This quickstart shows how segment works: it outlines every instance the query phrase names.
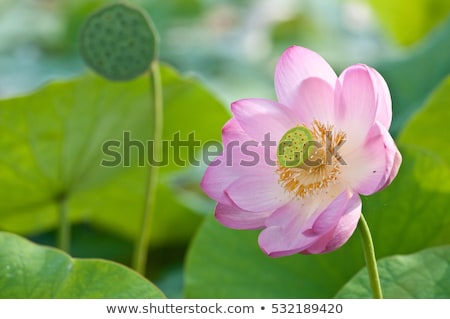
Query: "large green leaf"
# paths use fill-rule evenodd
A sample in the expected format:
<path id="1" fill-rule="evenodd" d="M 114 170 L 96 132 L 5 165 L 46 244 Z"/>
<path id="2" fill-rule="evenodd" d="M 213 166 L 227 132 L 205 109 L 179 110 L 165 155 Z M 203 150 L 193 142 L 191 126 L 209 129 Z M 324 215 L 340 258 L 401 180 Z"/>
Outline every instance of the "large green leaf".
<path id="1" fill-rule="evenodd" d="M 151 130 L 148 126 L 150 97 L 148 78 L 144 77 L 125 83 L 111 83 L 93 75 L 86 75 L 70 81 L 53 83 L 36 92 L 26 96 L 0 101 L 0 229 L 27 234 L 53 228 L 57 222 L 59 205 L 62 199 L 66 200 L 72 221 L 89 221 L 96 225 L 132 239 L 139 233 L 140 219 L 144 203 L 148 166 L 140 167 L 136 146 L 131 147 L 130 166 L 125 168 L 122 162 L 118 167 L 106 167 L 99 165 L 104 160 L 112 160 L 111 156 L 102 154 L 102 146 L 105 141 L 116 140 L 123 142 L 123 132 L 129 132 L 132 140 L 148 141 L 146 137 Z M 162 67 L 162 73 L 165 105 L 164 140 L 171 140 L 178 131 L 181 139 L 187 139 L 188 134 L 195 131 L 195 138 L 202 142 L 220 137 L 220 128 L 229 116 L 219 101 L 195 80 L 182 77 L 168 67 Z M 168 165 L 161 168 L 161 181 L 157 196 L 156 215 L 152 225 L 151 242 L 157 244 L 163 241 L 177 242 L 189 238 L 202 218 L 177 201 L 172 188 L 167 181 L 172 173 L 184 168 L 173 162 L 173 150 L 170 149 Z M 187 157 L 187 147 L 180 151 L 182 160 Z M 123 146 L 112 149 L 124 154 Z M 145 146 L 145 155 L 149 149 Z"/>
<path id="2" fill-rule="evenodd" d="M 410 255 L 402 256 L 393 256 L 382 259 L 378 262 L 379 274 L 384 298 L 423 298 L 427 299 L 436 298 L 450 298 L 450 255 L 450 246 L 444 246 L 427 249 Z M 339 292 L 336 296 L 338 298 L 372 298 L 372 296 L 366 268 L 356 274 Z"/>
<path id="3" fill-rule="evenodd" d="M 450 12 L 450 2 L 445 0 L 414 0 L 416 1 L 400 0 L 393 1 L 387 0 L 369 0 L 380 19 L 382 24 L 392 33 L 394 37 L 399 43 L 407 45 L 413 43 L 421 38 L 437 24 L 443 20 Z"/>
<path id="4" fill-rule="evenodd" d="M 450 52 L 450 16 L 446 21 L 435 30 L 423 41 L 410 52 L 403 57 L 396 59 L 382 62 L 377 64 L 376 67 L 387 81 L 392 95 L 394 115 L 391 130 L 394 134 L 398 134 L 414 112 L 421 107 L 422 107 L 425 101 L 435 88 L 450 72 L 450 60 L 447 53 Z M 393 3 L 396 1 L 389 1 Z"/>
<path id="5" fill-rule="evenodd" d="M 425 187 L 441 191 L 450 192 L 450 148 L 447 147 L 450 134 L 446 133 L 450 122 L 450 111 L 447 109 L 450 104 L 450 76 L 448 76 L 438 88 L 422 110 L 416 114 L 405 128 L 399 139 L 403 145 L 408 145 L 427 155 L 421 164 L 415 171 L 417 178 Z"/>
<path id="6" fill-rule="evenodd" d="M 74 259 L 64 253 L 52 248 L 36 245 L 21 237 L 10 233 L 0 232 L 0 270 L 0 298 L 129 298 L 164 298 L 163 293 L 154 285 L 133 271 L 121 265 L 104 260 L 86 259 Z"/>

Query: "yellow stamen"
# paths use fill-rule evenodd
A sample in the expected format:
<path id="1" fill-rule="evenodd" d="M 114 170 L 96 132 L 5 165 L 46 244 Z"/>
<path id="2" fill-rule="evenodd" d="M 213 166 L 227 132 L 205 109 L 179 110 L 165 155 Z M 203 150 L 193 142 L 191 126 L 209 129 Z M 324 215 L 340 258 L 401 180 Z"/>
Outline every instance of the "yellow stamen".
<path id="1" fill-rule="evenodd" d="M 340 173 L 340 156 L 334 151 L 345 142 L 346 134 L 341 131 L 335 132 L 333 125 L 326 125 L 314 120 L 312 127 L 311 132 L 317 145 L 308 154 L 308 160 L 303 161 L 301 164 L 295 167 L 287 167 L 278 163 L 277 171 L 279 175 L 279 181 L 286 191 L 297 197 L 304 198 L 305 196 L 314 194 L 326 188 L 330 185 L 336 182 Z"/>

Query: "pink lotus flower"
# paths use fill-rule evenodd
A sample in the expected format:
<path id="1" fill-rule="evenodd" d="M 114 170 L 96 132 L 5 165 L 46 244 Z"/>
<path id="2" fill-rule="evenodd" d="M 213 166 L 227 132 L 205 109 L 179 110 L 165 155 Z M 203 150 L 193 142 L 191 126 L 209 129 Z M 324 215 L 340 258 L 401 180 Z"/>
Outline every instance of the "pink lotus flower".
<path id="1" fill-rule="evenodd" d="M 285 51 L 277 64 L 275 74 L 275 86 L 278 102 L 264 99 L 245 99 L 234 102 L 231 107 L 233 118 L 226 123 L 222 132 L 224 151 L 207 169 L 201 184 L 206 194 L 218 202 L 215 212 L 218 221 L 228 227 L 238 229 L 262 229 L 258 241 L 261 248 L 266 254 L 276 257 L 297 253 L 310 254 L 330 252 L 342 246 L 354 232 L 361 213 L 361 202 L 359 194 L 370 195 L 388 186 L 397 174 L 401 161 L 401 156 L 388 130 L 391 123 L 392 114 L 390 93 L 385 81 L 377 71 L 363 64 L 351 65 L 338 77 L 325 60 L 316 53 L 305 48 L 293 46 Z"/>

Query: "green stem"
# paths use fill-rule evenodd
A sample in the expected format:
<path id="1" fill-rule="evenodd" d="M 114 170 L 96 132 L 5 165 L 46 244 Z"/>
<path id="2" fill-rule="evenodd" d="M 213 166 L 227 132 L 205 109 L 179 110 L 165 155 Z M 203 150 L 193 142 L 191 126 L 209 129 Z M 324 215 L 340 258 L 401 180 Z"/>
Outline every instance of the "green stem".
<path id="1" fill-rule="evenodd" d="M 70 246 L 70 222 L 68 214 L 67 202 L 64 196 L 58 200 L 59 212 L 59 221 L 58 238 L 57 243 L 59 248 L 65 252 L 69 252 Z"/>
<path id="2" fill-rule="evenodd" d="M 378 272 L 377 265 L 373 243 L 369 227 L 362 213 L 358 225 L 361 236 L 363 249 L 369 277 L 370 283 L 371 288 L 374 299 L 383 299 L 381 286 Z"/>
<path id="3" fill-rule="evenodd" d="M 148 244 L 150 235 L 150 230 L 151 220 L 154 214 L 156 197 L 156 192 L 158 177 L 158 166 L 150 166 L 146 192 L 146 198 L 141 226 L 141 230 L 138 238 L 136 242 L 135 252 L 133 260 L 133 268 L 141 274 L 145 275 L 147 263 Z M 151 94 L 153 100 L 150 104 L 151 110 L 151 116 L 150 127 L 153 127 L 153 132 L 149 139 L 153 141 L 153 157 L 157 159 L 161 159 L 161 148 L 163 117 L 163 103 L 161 77 L 160 73 L 159 64 L 156 59 L 151 66 L 149 78 Z"/>

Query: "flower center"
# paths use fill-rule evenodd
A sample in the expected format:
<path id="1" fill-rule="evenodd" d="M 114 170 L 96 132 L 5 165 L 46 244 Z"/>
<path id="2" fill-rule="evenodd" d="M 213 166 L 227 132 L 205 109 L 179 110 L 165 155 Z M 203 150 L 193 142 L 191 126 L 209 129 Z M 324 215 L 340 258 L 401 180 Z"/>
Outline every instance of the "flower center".
<path id="1" fill-rule="evenodd" d="M 314 120 L 311 130 L 303 126 L 297 126 L 287 131 L 280 140 L 277 151 L 279 182 L 283 186 L 285 190 L 297 197 L 304 198 L 305 196 L 317 193 L 326 188 L 331 184 L 336 182 L 340 173 L 340 165 L 346 164 L 337 152 L 337 149 L 344 144 L 346 135 L 343 131 L 336 132 L 333 125 L 326 125 Z"/>

